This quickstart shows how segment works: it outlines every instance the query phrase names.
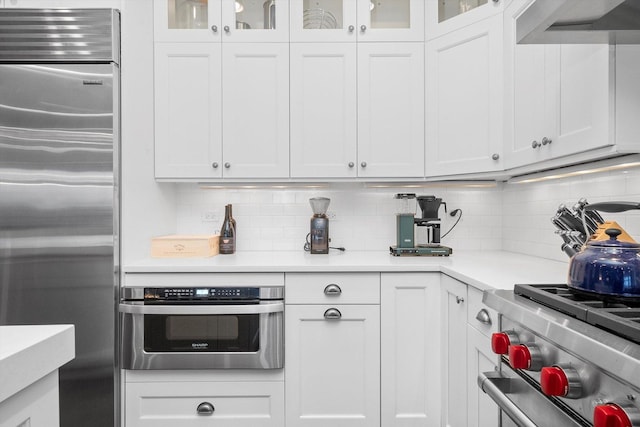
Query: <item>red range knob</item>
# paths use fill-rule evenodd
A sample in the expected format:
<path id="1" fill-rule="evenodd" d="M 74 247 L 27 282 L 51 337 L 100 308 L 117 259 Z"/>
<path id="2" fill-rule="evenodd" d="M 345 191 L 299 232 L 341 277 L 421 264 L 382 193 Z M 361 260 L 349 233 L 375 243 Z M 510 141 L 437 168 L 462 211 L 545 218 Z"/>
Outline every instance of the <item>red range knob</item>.
<path id="1" fill-rule="evenodd" d="M 519 344 L 519 340 L 517 334 L 512 331 L 502 331 L 504 332 L 493 333 L 491 337 L 491 343 L 492 351 L 496 354 L 507 354 L 509 346 L 513 344 Z"/>
<path id="2" fill-rule="evenodd" d="M 542 359 L 540 351 L 537 346 L 532 344 L 527 345 L 521 344 L 516 345 L 510 345 L 508 350 L 509 358 L 509 362 L 512 368 L 517 369 L 522 369 L 536 371 L 542 367 Z"/>
<path id="3" fill-rule="evenodd" d="M 634 427 L 626 411 L 621 407 L 613 403 L 608 403 L 603 405 L 599 405 L 594 408 L 594 427 Z"/>
<path id="4" fill-rule="evenodd" d="M 569 390 L 569 382 L 564 372 L 561 368 L 554 366 L 552 367 L 543 367 L 541 371 L 540 381 L 542 392 L 550 396 L 566 396 Z"/>
<path id="5" fill-rule="evenodd" d="M 542 368 L 540 378 L 541 389 L 546 395 L 553 396 L 557 396 L 573 398 L 577 398 L 582 396 L 582 386 L 578 372 L 574 369 L 570 367 L 564 367 L 555 365 L 557 366 L 545 367 Z"/>

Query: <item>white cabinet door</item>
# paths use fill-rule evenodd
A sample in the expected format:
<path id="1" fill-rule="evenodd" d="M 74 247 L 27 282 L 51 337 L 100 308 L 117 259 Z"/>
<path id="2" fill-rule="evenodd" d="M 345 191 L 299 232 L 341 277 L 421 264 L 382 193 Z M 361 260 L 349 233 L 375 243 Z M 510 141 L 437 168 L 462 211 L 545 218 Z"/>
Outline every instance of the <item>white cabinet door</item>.
<path id="1" fill-rule="evenodd" d="M 289 45 L 285 43 L 230 43 L 223 46 L 222 64 L 223 140 L 223 177 L 228 178 L 284 178 L 289 176 Z M 221 101 L 212 97 L 211 104 Z"/>
<path id="2" fill-rule="evenodd" d="M 467 356 L 468 368 L 467 400 L 468 420 L 466 426 L 471 427 L 490 427 L 499 425 L 499 408 L 491 398 L 478 387 L 477 380 L 479 373 L 495 371 L 497 368 L 499 356 L 493 353 L 491 349 L 491 341 L 489 336 L 485 335 L 470 325 L 467 327 L 467 342 L 468 352 Z"/>
<path id="3" fill-rule="evenodd" d="M 442 286 L 441 298 L 442 322 L 442 381 L 442 425 L 449 427 L 465 427 L 467 422 L 467 307 L 467 285 L 449 277 L 443 275 L 441 280 Z"/>
<path id="4" fill-rule="evenodd" d="M 380 308 L 376 305 L 287 305 L 285 325 L 286 359 L 285 381 L 286 387 L 286 427 L 343 427 L 358 426 L 367 427 L 380 425 Z M 338 319 L 325 319 L 336 313 L 336 309 L 342 316 Z"/>
<path id="5" fill-rule="evenodd" d="M 226 427 L 282 427 L 284 423 L 284 382 L 256 382 L 215 382 L 137 382 L 127 383 L 125 387 L 125 427 L 203 427 L 207 426 Z"/>
<path id="6" fill-rule="evenodd" d="M 332 178 L 355 177 L 357 173 L 356 128 L 357 119 L 356 102 L 356 45 L 351 43 L 292 43 L 290 48 L 291 62 L 291 140 L 290 144 L 291 162 L 291 178 Z"/>
<path id="7" fill-rule="evenodd" d="M 615 120 L 613 102 L 610 94 L 615 85 L 613 70 L 613 48 L 608 45 L 519 45 L 515 43 L 516 35 L 515 20 L 533 0 L 516 0 L 505 10 L 505 81 L 507 105 L 505 109 L 506 137 L 505 155 L 507 159 L 507 168 L 516 167 L 583 152 L 614 144 L 613 124 Z"/>
<path id="8" fill-rule="evenodd" d="M 502 169 L 503 101 L 503 80 L 502 15 L 500 14 L 427 42 L 426 46 L 427 78 L 427 103 L 426 173 L 431 176 L 493 171 Z"/>
<path id="9" fill-rule="evenodd" d="M 155 177 L 160 178 L 218 178 L 222 176 L 222 137 L 220 44 L 212 43 L 157 43 L 155 47 Z"/>
<path id="10" fill-rule="evenodd" d="M 381 295 L 381 366 L 382 370 L 381 387 L 381 427 L 405 427 L 424 426 L 435 427 L 440 425 L 440 356 L 439 352 L 440 334 L 439 304 L 440 282 L 440 273 L 399 273 L 397 274 L 382 274 Z"/>
<path id="11" fill-rule="evenodd" d="M 358 49 L 358 174 L 362 177 L 424 177 L 424 43 L 396 43 L 392 44 L 374 43 L 360 43 Z"/>

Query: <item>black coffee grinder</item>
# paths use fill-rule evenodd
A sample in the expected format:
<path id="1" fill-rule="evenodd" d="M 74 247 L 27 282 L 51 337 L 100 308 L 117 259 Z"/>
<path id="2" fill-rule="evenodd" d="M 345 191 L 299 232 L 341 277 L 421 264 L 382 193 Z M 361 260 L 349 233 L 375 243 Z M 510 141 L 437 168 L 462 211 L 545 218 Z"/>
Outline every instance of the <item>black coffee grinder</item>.
<path id="1" fill-rule="evenodd" d="M 314 215 L 310 218 L 310 254 L 329 254 L 329 220 L 326 214 L 330 201 L 330 199 L 325 197 L 316 197 L 309 200 Z"/>

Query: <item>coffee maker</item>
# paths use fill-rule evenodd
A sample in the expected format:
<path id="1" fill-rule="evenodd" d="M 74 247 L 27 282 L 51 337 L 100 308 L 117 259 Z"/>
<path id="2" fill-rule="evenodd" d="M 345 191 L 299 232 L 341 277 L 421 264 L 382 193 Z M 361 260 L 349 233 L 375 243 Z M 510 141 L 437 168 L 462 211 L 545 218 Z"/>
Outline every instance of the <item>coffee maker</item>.
<path id="1" fill-rule="evenodd" d="M 330 199 L 325 197 L 316 197 L 309 200 L 313 213 L 313 215 L 310 220 L 310 254 L 329 254 L 329 220 L 326 214 L 330 201 Z"/>
<path id="2" fill-rule="evenodd" d="M 439 216 L 440 205 L 444 205 L 446 210 L 446 203 L 442 199 L 431 195 L 425 196 L 417 196 L 412 193 L 398 193 L 395 197 L 399 202 L 396 217 L 396 245 L 390 247 L 391 254 L 395 256 L 448 256 L 452 253 L 452 249 L 441 245 L 441 220 Z M 422 211 L 420 217 L 415 217 L 415 200 Z M 416 226 L 418 231 L 416 234 Z"/>

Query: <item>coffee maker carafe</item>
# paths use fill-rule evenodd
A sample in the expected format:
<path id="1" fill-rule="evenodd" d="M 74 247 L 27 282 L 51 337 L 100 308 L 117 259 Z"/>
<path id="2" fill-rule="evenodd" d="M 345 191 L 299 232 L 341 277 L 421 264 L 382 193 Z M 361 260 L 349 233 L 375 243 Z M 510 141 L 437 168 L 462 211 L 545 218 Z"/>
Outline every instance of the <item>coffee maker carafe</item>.
<path id="1" fill-rule="evenodd" d="M 311 206 L 313 211 L 313 215 L 310 220 L 310 254 L 329 254 L 329 220 L 326 214 L 330 201 L 330 199 L 325 197 L 316 197 L 309 200 Z"/>
<path id="2" fill-rule="evenodd" d="M 426 234 L 427 235 L 418 240 L 417 247 L 435 247 L 440 246 L 440 242 L 441 236 L 440 232 L 441 228 L 441 220 L 439 216 L 439 210 L 441 205 L 444 205 L 446 214 L 446 204 L 441 198 L 437 198 L 431 194 L 426 196 L 418 196 L 417 198 L 418 204 L 422 212 L 421 217 L 415 219 L 415 224 L 419 227 L 425 227 Z"/>

